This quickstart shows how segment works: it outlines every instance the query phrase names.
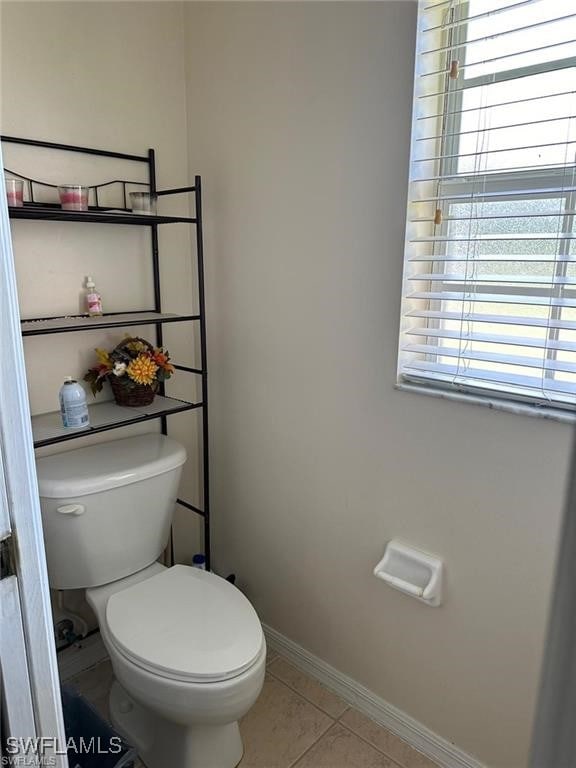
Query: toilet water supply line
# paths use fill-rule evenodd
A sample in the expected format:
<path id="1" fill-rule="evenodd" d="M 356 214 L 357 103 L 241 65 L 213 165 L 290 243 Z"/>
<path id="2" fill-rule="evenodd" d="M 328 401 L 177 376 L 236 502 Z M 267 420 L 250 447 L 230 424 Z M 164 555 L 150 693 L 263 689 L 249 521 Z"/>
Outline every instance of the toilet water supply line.
<path id="1" fill-rule="evenodd" d="M 89 633 L 87 621 L 76 613 L 71 611 L 64 606 L 64 594 L 62 590 L 57 590 L 57 604 L 59 615 L 59 620 L 66 619 L 71 621 L 74 629 L 70 636 L 66 638 L 67 642 L 71 644 L 86 637 Z M 75 632 L 78 628 L 79 633 Z"/>

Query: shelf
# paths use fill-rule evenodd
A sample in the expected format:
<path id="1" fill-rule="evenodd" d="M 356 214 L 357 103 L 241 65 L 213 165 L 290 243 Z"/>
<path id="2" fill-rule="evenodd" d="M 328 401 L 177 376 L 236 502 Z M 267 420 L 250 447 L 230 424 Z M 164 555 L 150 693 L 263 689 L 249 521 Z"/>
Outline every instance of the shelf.
<path id="1" fill-rule="evenodd" d="M 195 226 L 195 246 L 191 251 L 192 264 L 196 266 L 197 314 L 171 314 L 147 310 L 115 312 L 96 317 L 81 314 L 56 317 L 34 317 L 21 320 L 21 335 L 26 337 L 114 328 L 148 326 L 155 332 L 156 344 L 162 343 L 162 324 L 198 321 L 199 327 L 187 328 L 193 332 L 190 345 L 193 356 L 199 349 L 200 367 L 173 365 L 177 371 L 202 377 L 194 383 L 203 393 L 207 392 L 207 369 L 202 221 L 202 199 L 201 176 L 195 175 L 193 185 L 157 190 L 155 150 L 151 149 L 140 155 L 11 136 L 0 135 L 0 142 L 111 159 L 134 162 L 143 166 L 136 180 L 113 178 L 90 187 L 92 205 L 85 211 L 64 210 L 56 201 L 56 185 L 24 176 L 17 171 L 5 169 L 9 174 L 24 181 L 29 199 L 22 207 L 8 207 L 10 220 L 17 220 L 109 224 L 147 227 L 150 242 L 151 268 L 154 290 L 154 307 L 158 311 L 161 305 L 161 275 L 158 225 L 178 223 Z M 193 402 L 157 395 L 153 403 L 146 407 L 130 408 L 118 405 L 113 401 L 93 401 L 89 406 L 90 426 L 84 429 L 63 428 L 59 411 L 40 414 L 31 418 L 35 448 L 39 448 L 58 444 L 143 422 L 161 419 L 162 434 L 168 433 L 168 416 L 195 409 L 200 409 L 202 493 L 197 506 L 178 498 L 177 503 L 203 518 L 204 544 L 206 567 L 210 569 L 210 520 L 208 428 L 207 401 Z M 149 215 L 134 213 L 128 209 L 128 191 L 133 187 L 147 189 L 161 197 L 193 193 L 193 209 L 165 209 L 186 212 L 189 216 Z M 174 563 L 174 542 L 171 536 L 170 553 Z M 29 348 L 30 352 L 42 355 L 45 351 Z M 40 202 L 43 198 L 53 202 Z M 114 207 L 107 203 L 116 202 Z"/>
<path id="2" fill-rule="evenodd" d="M 91 427 L 76 429 L 63 427 L 59 411 L 32 416 L 32 428 L 35 448 L 54 444 L 81 437 L 177 413 L 202 407 L 203 403 L 192 403 L 177 399 L 157 395 L 151 405 L 137 408 L 118 406 L 113 401 L 109 401 L 88 406 Z"/>
<path id="3" fill-rule="evenodd" d="M 87 211 L 78 211 L 64 210 L 58 205 L 26 204 L 22 207 L 9 207 L 9 216 L 13 219 L 43 220 L 84 222 L 131 225 L 153 225 L 169 223 L 197 223 L 197 219 L 189 218 L 168 216 L 135 214 L 129 211 L 109 210 L 91 208 Z"/>
<path id="4" fill-rule="evenodd" d="M 22 336 L 31 336 L 60 333 L 95 330 L 119 327 L 123 327 L 191 321 L 199 319 L 200 315 L 187 315 L 141 311 L 143 312 L 120 313 L 111 313 L 93 317 L 86 315 L 68 316 L 49 318 L 41 318 L 21 321 Z"/>

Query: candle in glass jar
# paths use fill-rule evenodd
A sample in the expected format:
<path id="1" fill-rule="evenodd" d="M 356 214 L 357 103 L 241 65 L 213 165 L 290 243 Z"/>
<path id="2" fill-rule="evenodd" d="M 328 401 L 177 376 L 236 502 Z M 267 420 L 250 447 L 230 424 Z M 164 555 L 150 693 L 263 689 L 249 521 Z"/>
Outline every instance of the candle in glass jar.
<path id="1" fill-rule="evenodd" d="M 74 210 L 81 211 L 88 210 L 88 187 L 77 185 L 66 185 L 58 187 L 61 207 L 66 210 Z"/>
<path id="2" fill-rule="evenodd" d="M 143 192 L 131 192 L 130 194 L 131 208 L 133 213 L 141 215 L 156 215 L 156 210 L 157 196 L 155 193 Z"/>
<path id="3" fill-rule="evenodd" d="M 23 207 L 23 180 L 15 179 L 5 179 L 6 192 L 8 205 L 12 207 Z"/>

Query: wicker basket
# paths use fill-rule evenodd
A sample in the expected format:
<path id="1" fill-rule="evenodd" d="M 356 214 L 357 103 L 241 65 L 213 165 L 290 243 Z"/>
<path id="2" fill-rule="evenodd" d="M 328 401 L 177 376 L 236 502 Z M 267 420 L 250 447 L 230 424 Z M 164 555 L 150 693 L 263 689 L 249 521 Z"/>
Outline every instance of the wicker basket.
<path id="1" fill-rule="evenodd" d="M 114 396 L 116 403 L 121 406 L 134 407 L 146 406 L 152 403 L 156 393 L 156 389 L 152 386 L 135 384 L 129 388 L 123 385 L 121 378 L 112 375 L 108 377 Z M 150 350 L 153 350 L 152 344 L 139 337 L 133 337 L 122 341 L 115 347 L 115 351 L 120 350 L 127 344 L 136 340 L 141 342 L 147 346 Z"/>

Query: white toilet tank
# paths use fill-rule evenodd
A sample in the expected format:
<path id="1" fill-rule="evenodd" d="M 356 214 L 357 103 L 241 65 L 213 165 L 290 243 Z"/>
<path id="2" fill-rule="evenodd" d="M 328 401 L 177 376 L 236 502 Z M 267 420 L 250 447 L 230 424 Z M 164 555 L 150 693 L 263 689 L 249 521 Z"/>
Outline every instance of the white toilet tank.
<path id="1" fill-rule="evenodd" d="M 37 471 L 50 586 L 57 589 L 69 589 L 93 587 L 121 579 L 148 566 L 159 557 L 167 543 L 182 467 L 186 459 L 186 450 L 177 441 L 160 434 L 148 434 L 104 443 L 37 459 Z"/>

